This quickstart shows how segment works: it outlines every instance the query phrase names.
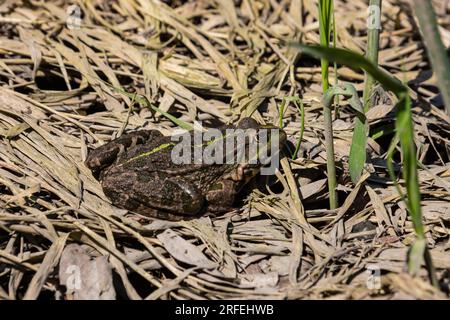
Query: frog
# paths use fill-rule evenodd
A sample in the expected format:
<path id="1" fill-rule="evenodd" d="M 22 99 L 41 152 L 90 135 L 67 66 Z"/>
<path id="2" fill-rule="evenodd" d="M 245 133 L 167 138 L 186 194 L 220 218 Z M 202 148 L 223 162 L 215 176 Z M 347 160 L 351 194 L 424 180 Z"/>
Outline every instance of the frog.
<path id="1" fill-rule="evenodd" d="M 85 164 L 99 180 L 104 193 L 114 206 L 151 218 L 176 221 L 196 218 L 207 213 L 219 214 L 231 210 L 237 195 L 248 182 L 259 173 L 263 164 L 259 161 L 236 161 L 231 163 L 227 161 L 218 161 L 211 163 L 194 161 L 195 148 L 200 148 L 202 152 L 212 141 L 192 145 L 192 155 L 188 163 L 179 163 L 173 160 L 173 151 L 177 144 L 176 139 L 170 136 L 164 136 L 159 130 L 139 130 L 123 134 L 119 137 L 89 152 Z M 252 138 L 257 139 L 264 129 L 274 129 L 278 134 L 280 149 L 286 140 L 286 133 L 280 128 L 270 125 L 260 125 L 255 119 L 247 117 L 242 119 L 237 125 L 225 125 L 217 129 L 220 133 L 219 138 L 214 140 L 221 147 L 225 147 L 227 140 L 232 138 L 227 134 L 227 129 L 252 129 L 254 134 Z M 225 152 L 237 154 L 238 150 L 237 142 L 232 149 Z M 240 147 L 249 148 L 250 135 Z M 268 143 L 270 157 L 275 154 Z M 187 133 L 193 138 L 195 129 Z M 270 133 L 274 130 L 266 130 Z"/>

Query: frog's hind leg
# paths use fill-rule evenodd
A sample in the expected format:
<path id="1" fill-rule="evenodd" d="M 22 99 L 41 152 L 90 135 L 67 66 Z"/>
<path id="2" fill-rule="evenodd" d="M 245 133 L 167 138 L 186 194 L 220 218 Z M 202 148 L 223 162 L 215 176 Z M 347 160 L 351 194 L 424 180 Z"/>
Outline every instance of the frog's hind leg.
<path id="1" fill-rule="evenodd" d="M 218 182 L 217 182 L 210 187 L 206 195 L 206 199 L 208 204 L 208 212 L 224 212 L 228 211 L 232 208 L 235 198 L 237 185 L 235 181 L 229 180 L 223 180 Z"/>
<path id="2" fill-rule="evenodd" d="M 161 132 L 154 130 L 142 130 L 124 134 L 118 138 L 111 141 L 91 151 L 86 159 L 85 164 L 95 173 L 97 173 L 103 169 L 111 165 L 127 150 L 137 145 L 145 143 L 145 142 L 162 136 Z"/>
<path id="3" fill-rule="evenodd" d="M 204 208 L 205 199 L 201 192 L 193 185 L 177 177 L 163 177 L 153 172 L 140 171 L 138 172 L 120 172 L 116 175 L 113 173 L 106 176 L 103 182 L 105 195 L 110 199 L 114 205 L 136 212 L 140 214 L 152 217 L 173 220 L 178 220 L 200 214 Z"/>

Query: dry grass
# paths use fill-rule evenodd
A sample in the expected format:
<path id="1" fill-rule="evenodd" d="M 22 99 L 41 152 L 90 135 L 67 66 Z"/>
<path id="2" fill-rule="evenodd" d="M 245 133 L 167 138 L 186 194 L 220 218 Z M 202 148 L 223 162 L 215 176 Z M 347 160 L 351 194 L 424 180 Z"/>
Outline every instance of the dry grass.
<path id="1" fill-rule="evenodd" d="M 90 276 L 105 291 L 111 293 L 111 269 L 120 279 L 115 291 L 118 297 L 160 299 L 276 299 L 321 298 L 344 299 L 448 298 L 450 278 L 450 155 L 450 124 L 436 97 L 436 88 L 408 2 L 383 0 L 383 29 L 381 33 L 380 65 L 401 79 L 408 81 L 413 89 L 415 132 L 419 158 L 423 165 L 420 174 L 423 210 L 428 242 L 444 292 L 439 292 L 428 284 L 425 271 L 415 279 L 404 272 L 407 250 L 415 236 L 405 208 L 388 176 L 385 161 L 388 136 L 369 140 L 371 162 L 356 187 L 350 181 L 347 164 L 352 128 L 352 117 L 343 104 L 334 125 L 340 199 L 346 199 L 337 210 L 328 210 L 322 129 L 320 71 L 319 64 L 282 45 L 284 39 L 318 44 L 317 6 L 314 0 L 269 1 L 156 1 L 130 0 L 108 1 L 76 1 L 84 13 L 81 29 L 70 29 L 66 26 L 68 1 L 6 1 L 0 6 L 0 299 L 63 298 L 64 271 L 62 257 L 72 242 L 84 246 L 75 248 L 103 266 L 104 273 Z M 175 126 L 164 117 L 142 106 L 132 105 L 132 99 L 115 91 L 112 86 L 143 94 L 160 108 L 190 123 L 200 119 L 209 127 L 250 115 L 262 122 L 277 123 L 279 106 L 283 97 L 295 95 L 302 97 L 306 112 L 306 128 L 299 158 L 294 160 L 283 159 L 277 185 L 248 193 L 241 209 L 219 216 L 209 216 L 190 221 L 170 222 L 145 219 L 112 206 L 83 162 L 88 151 L 129 130 L 157 129 L 168 135 Z M 338 46 L 362 52 L 365 46 L 367 4 L 361 0 L 336 2 Z M 392 96 L 379 89 L 378 103 L 368 116 L 373 129 L 393 124 Z M 283 118 L 286 130 L 293 144 L 299 135 L 300 115 L 291 104 Z M 450 45 L 450 6 L 443 1 L 435 2 L 446 46 Z M 361 91 L 363 75 L 342 66 L 338 69 L 340 80 L 352 82 Z M 381 287 L 373 290 L 367 286 L 367 268 L 375 267 L 381 270 Z M 74 292 L 65 298 L 78 298 Z"/>

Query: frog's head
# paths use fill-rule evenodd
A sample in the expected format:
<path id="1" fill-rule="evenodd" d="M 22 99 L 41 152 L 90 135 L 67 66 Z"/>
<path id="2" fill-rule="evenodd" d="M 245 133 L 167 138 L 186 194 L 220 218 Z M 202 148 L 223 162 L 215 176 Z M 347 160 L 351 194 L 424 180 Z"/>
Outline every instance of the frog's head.
<path id="1" fill-rule="evenodd" d="M 216 170 L 219 166 L 227 174 L 232 171 L 239 171 L 239 177 L 233 178 L 233 180 L 240 180 L 244 178 L 250 178 L 257 174 L 261 168 L 271 162 L 271 166 L 278 165 L 278 161 L 279 152 L 286 141 L 286 133 L 281 129 L 273 125 L 261 125 L 255 120 L 251 118 L 243 118 L 236 126 L 229 126 L 219 129 L 210 129 L 206 132 L 191 132 L 192 135 L 200 134 L 201 143 L 193 144 L 193 151 L 191 155 L 196 156 L 201 155 L 203 167 L 211 165 Z M 188 158 L 187 160 L 196 159 L 198 158 Z M 194 135 L 193 141 L 197 140 Z"/>
<path id="2" fill-rule="evenodd" d="M 246 179 L 248 179 L 254 176 L 261 171 L 261 167 L 267 167 L 268 164 L 272 170 L 264 170 L 264 174 L 273 174 L 275 169 L 279 163 L 278 158 L 279 160 L 280 151 L 284 146 L 287 140 L 287 136 L 285 131 L 274 125 L 262 125 L 252 118 L 243 118 L 236 127 L 238 129 L 242 129 L 245 133 L 245 143 L 238 145 L 234 152 L 239 155 L 239 153 L 244 151 L 245 157 L 240 161 L 239 166 Z"/>
<path id="3" fill-rule="evenodd" d="M 284 130 L 274 125 L 270 124 L 266 125 L 262 125 L 252 118 L 246 117 L 241 120 L 236 127 L 240 129 L 246 130 L 253 129 L 254 135 L 249 137 L 254 139 L 261 144 L 258 145 L 259 151 L 258 155 L 261 155 L 261 152 L 267 152 L 267 154 L 275 153 L 282 149 L 285 144 L 287 140 L 287 136 Z M 246 141 L 246 145 L 249 145 L 251 141 Z"/>

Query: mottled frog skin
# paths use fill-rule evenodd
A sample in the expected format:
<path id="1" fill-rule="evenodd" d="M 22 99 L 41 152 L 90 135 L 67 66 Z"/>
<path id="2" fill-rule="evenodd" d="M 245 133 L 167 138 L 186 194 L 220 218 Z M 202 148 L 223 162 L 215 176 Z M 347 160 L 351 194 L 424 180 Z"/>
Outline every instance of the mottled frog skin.
<path id="1" fill-rule="evenodd" d="M 193 163 L 175 164 L 172 160 L 172 151 L 176 143 L 172 141 L 170 137 L 162 135 L 159 131 L 151 130 L 144 130 L 125 134 L 118 138 L 90 152 L 85 163 L 99 178 L 105 194 L 115 206 L 147 216 L 161 219 L 178 220 L 196 217 L 206 212 L 221 213 L 231 209 L 236 195 L 247 182 L 259 172 L 261 164 L 238 163 L 226 164 L 228 163 L 199 164 Z M 285 141 L 286 135 L 282 130 L 272 126 L 261 126 L 254 120 L 250 118 L 243 118 L 237 126 L 220 127 L 223 137 L 221 144 L 225 145 L 227 138 L 224 131 L 228 128 L 253 129 L 258 134 L 261 128 L 274 128 L 278 129 L 281 144 Z M 193 147 L 205 148 L 207 144 L 201 144 Z M 188 134 L 193 135 L 193 131 Z"/>

